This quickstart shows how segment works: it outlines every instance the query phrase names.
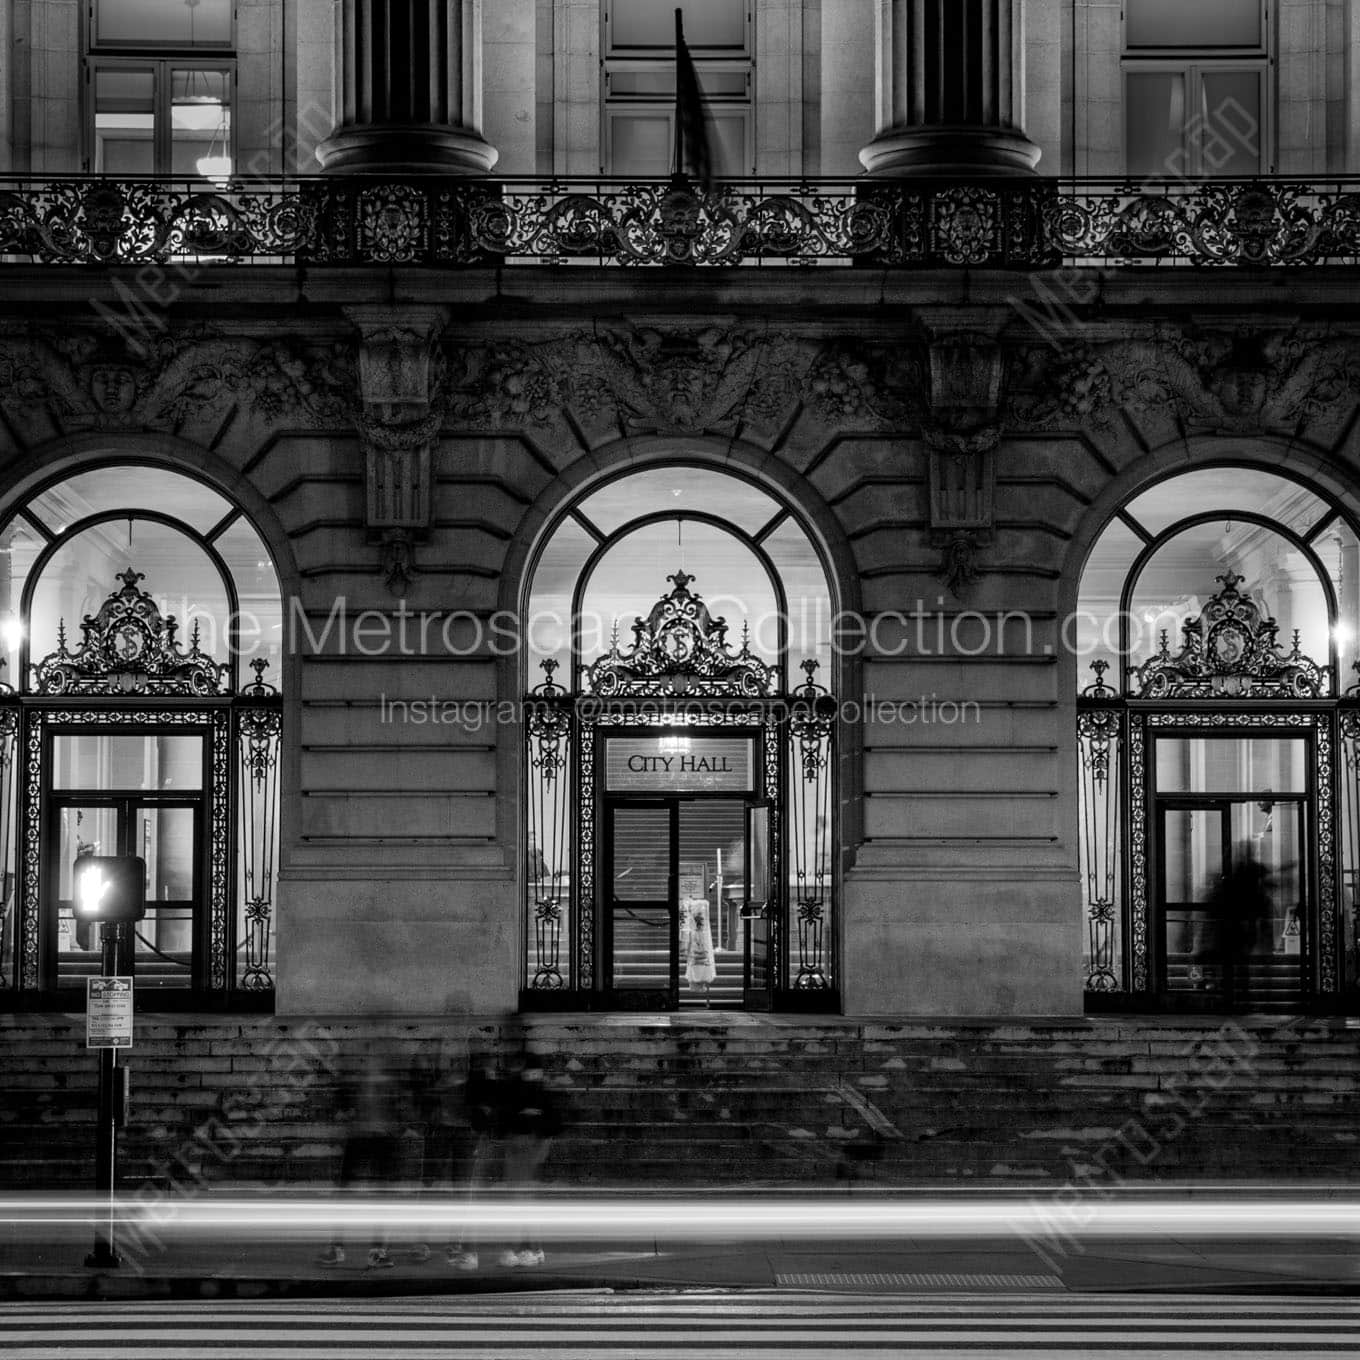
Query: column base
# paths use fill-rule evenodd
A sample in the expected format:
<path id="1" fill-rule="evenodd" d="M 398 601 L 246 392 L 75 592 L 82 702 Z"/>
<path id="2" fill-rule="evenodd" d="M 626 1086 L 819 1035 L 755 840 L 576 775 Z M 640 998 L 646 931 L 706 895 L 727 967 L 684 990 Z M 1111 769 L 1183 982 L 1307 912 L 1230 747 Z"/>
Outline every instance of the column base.
<path id="1" fill-rule="evenodd" d="M 496 163 L 499 153 L 476 132 L 439 125 L 377 124 L 339 128 L 315 150 L 324 173 L 427 173 L 468 176 L 485 175 Z"/>
<path id="2" fill-rule="evenodd" d="M 859 158 L 869 174 L 890 177 L 946 177 L 964 178 L 1034 175 L 1042 151 L 1020 129 L 937 124 L 932 126 L 887 129 L 859 152 Z"/>

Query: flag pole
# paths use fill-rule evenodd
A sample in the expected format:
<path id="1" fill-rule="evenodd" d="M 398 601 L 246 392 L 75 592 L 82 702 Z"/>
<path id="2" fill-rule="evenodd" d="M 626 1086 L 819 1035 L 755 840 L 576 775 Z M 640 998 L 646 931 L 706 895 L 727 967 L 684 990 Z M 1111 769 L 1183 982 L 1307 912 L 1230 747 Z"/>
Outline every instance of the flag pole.
<path id="1" fill-rule="evenodd" d="M 675 132 L 675 150 L 674 177 L 679 178 L 684 176 L 684 119 L 682 109 L 682 97 L 680 67 L 684 40 L 683 33 L 682 8 L 676 7 L 674 11 L 675 27 L 675 106 L 674 110 Z"/>

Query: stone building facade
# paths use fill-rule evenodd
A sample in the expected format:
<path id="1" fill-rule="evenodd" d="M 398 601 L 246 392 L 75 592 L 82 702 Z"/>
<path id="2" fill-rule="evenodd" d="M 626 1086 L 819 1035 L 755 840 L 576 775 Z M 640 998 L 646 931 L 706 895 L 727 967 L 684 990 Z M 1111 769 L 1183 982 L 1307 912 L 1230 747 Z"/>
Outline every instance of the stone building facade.
<path id="1" fill-rule="evenodd" d="M 1349 72 L 1360 29 L 1344 3 L 1225 4 L 1208 30 L 1163 5 L 1066 0 L 767 0 L 686 10 L 721 162 L 716 182 L 670 177 L 669 7 L 617 0 L 201 4 L 164 31 L 135 4 L 0 0 L 0 163 L 0 515 L 8 571 L 3 1005 L 60 1006 L 98 960 L 70 913 L 70 860 L 84 848 L 148 857 L 154 900 L 137 961 L 155 1005 L 345 1015 L 724 1005 L 869 1015 L 1078 1015 L 1085 1009 L 1351 1009 L 1355 998 L 1356 718 L 1346 691 L 1360 612 L 1356 434 L 1360 350 L 1353 319 L 1360 135 Z M 1249 933 L 1220 903 L 1253 863 L 1270 886 Z"/>

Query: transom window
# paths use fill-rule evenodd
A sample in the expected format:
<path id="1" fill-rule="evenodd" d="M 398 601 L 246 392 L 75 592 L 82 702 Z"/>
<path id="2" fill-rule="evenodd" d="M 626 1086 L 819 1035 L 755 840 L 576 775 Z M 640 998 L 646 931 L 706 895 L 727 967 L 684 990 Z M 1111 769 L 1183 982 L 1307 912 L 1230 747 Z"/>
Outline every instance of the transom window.
<path id="1" fill-rule="evenodd" d="M 1269 172 L 1271 165 L 1267 84 L 1269 72 L 1269 13 L 1263 0 L 1206 0 L 1188 5 L 1181 0 L 1125 0 L 1123 61 L 1126 168 L 1129 174 L 1152 177 L 1249 176 Z"/>
<path id="2" fill-rule="evenodd" d="M 544 659 L 558 663 L 559 679 L 579 680 L 582 667 L 608 650 L 616 629 L 626 646 L 634 619 L 646 616 L 675 570 L 689 572 L 712 613 L 726 620 L 730 641 L 739 648 L 745 633 L 753 655 L 780 669 L 780 684 L 786 688 L 801 681 L 797 668 L 805 658 L 817 661 L 823 677 L 830 673 L 832 616 L 825 571 L 815 547 L 793 516 L 763 489 L 730 475 L 684 466 L 638 472 L 603 486 L 580 501 L 561 522 L 541 553 L 530 598 L 527 635 L 531 683 Z"/>

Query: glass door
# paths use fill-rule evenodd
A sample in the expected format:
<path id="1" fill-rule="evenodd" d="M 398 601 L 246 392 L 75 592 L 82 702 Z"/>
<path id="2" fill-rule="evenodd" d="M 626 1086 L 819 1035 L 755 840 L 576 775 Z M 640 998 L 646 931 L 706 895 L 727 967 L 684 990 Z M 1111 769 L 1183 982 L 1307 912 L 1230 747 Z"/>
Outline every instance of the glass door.
<path id="1" fill-rule="evenodd" d="M 138 989 L 188 989 L 201 982 L 204 965 L 201 943 L 205 809 L 204 740 L 200 732 L 56 731 L 50 739 L 51 785 L 46 814 L 47 870 L 43 877 L 44 986 L 63 988 L 81 985 L 86 976 L 98 974 L 102 965 L 100 930 L 73 920 L 73 862 L 82 855 L 138 855 L 146 861 L 147 914 L 132 928 Z"/>
<path id="2" fill-rule="evenodd" d="M 1163 990 L 1170 1000 L 1193 1001 L 1208 1008 L 1267 1010 L 1297 1007 L 1304 987 L 1308 913 L 1304 805 L 1300 799 L 1215 798 L 1164 803 L 1159 812 L 1158 916 Z"/>
<path id="3" fill-rule="evenodd" d="M 676 1006 L 678 989 L 679 919 L 676 904 L 676 866 L 672 806 L 666 801 L 607 804 L 605 943 L 607 985 L 615 1005 L 630 1009 L 671 1009 Z"/>

